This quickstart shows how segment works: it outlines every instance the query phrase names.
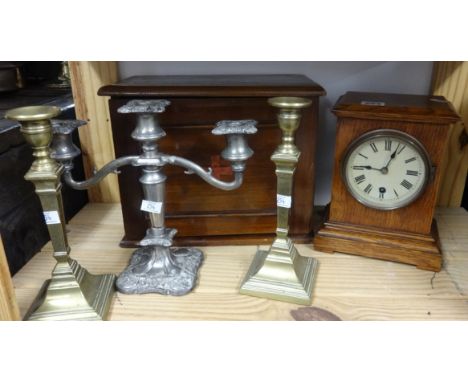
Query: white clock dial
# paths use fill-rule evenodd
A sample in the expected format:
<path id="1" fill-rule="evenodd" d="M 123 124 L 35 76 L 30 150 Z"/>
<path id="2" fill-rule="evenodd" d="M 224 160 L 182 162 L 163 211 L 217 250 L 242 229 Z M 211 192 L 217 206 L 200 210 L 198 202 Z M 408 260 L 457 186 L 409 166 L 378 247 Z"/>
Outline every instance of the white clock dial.
<path id="1" fill-rule="evenodd" d="M 349 191 L 358 201 L 367 206 L 378 209 L 393 209 L 405 206 L 415 200 L 424 190 L 429 178 L 429 157 L 423 146 L 416 140 L 410 136 L 397 130 L 382 129 L 367 133 L 351 144 L 344 157 L 342 168 L 343 179 Z"/>

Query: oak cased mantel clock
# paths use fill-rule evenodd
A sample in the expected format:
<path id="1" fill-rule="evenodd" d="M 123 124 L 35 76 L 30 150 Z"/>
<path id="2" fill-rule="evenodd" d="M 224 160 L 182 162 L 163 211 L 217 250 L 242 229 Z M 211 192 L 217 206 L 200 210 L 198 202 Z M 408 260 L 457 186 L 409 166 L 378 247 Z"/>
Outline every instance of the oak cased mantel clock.
<path id="1" fill-rule="evenodd" d="M 416 265 L 420 269 L 439 271 L 442 266 L 442 256 L 438 239 L 437 226 L 433 218 L 440 176 L 439 169 L 447 143 L 449 124 L 459 121 L 459 117 L 449 102 L 444 97 L 374 93 L 348 92 L 338 100 L 332 112 L 338 117 L 331 202 L 324 223 L 314 238 L 314 248 L 320 251 L 352 254 Z"/>

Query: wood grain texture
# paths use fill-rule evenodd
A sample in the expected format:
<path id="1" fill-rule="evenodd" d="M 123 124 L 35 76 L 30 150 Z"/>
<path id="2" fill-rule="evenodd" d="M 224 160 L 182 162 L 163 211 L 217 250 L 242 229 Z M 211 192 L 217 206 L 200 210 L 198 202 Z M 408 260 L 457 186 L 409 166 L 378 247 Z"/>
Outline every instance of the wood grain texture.
<path id="1" fill-rule="evenodd" d="M 79 131 L 86 177 L 92 176 L 94 170 L 98 170 L 111 160 L 115 158 L 109 114 L 107 103 L 108 99 L 97 95 L 98 89 L 104 84 L 117 81 L 117 62 L 89 61 L 70 61 L 69 65 L 70 69 L 73 95 L 75 103 L 76 117 L 89 123 L 85 126 L 81 127 Z M 116 175 L 110 174 L 96 186 L 88 190 L 90 201 L 97 202 L 119 202 L 120 200 Z"/>
<path id="2" fill-rule="evenodd" d="M 16 300 L 15 294 L 7 261 L 1 237 L 0 238 L 0 320 L 16 320 L 20 319 L 18 306 Z"/>
<path id="3" fill-rule="evenodd" d="M 335 223 L 327 221 L 314 238 L 314 249 L 319 251 L 328 252 L 339 252 L 358 255 L 385 260 L 394 261 L 417 266 L 420 269 L 438 272 L 442 267 L 442 255 L 438 238 L 437 225 L 433 221 L 432 233 L 429 235 L 422 235 L 389 231 L 370 227 L 364 227 L 357 225 Z"/>
<path id="4" fill-rule="evenodd" d="M 403 120 L 413 122 L 423 122 L 437 124 L 446 124 L 457 122 L 459 118 L 452 105 L 449 104 L 444 97 L 438 96 L 430 96 L 386 93 L 348 92 L 340 97 L 333 109 L 334 114 L 341 118 L 352 117 L 363 119 L 372 119 L 400 121 Z M 375 105 L 376 101 L 379 105 Z"/>
<path id="5" fill-rule="evenodd" d="M 436 201 L 436 195 L 441 171 L 436 171 L 434 179 L 429 182 L 423 194 L 416 200 L 406 207 L 390 211 L 384 211 L 370 208 L 365 206 L 352 197 L 346 188 L 341 175 L 341 165 L 346 150 L 352 142 L 366 132 L 378 129 L 393 129 L 407 133 L 422 143 L 428 153 L 432 163 L 437 168 L 440 164 L 445 146 L 445 142 L 448 130 L 448 125 L 434 125 L 401 121 L 363 120 L 355 118 L 340 118 L 338 122 L 335 155 L 334 174 L 332 184 L 332 194 L 329 221 L 361 225 L 419 234 L 430 234 L 432 222 Z M 417 213 L 418 219 L 414 218 Z"/>
<path id="6" fill-rule="evenodd" d="M 273 93 L 284 96 L 296 95 L 301 97 L 322 96 L 326 94 L 325 90 L 318 84 L 302 75 L 295 74 L 249 75 L 238 74 L 240 75 L 191 75 L 137 76 L 130 77 L 121 81 L 117 84 L 105 86 L 99 90 L 99 95 L 120 97 L 124 94 L 132 97 L 144 97 L 150 95 L 160 97 L 174 96 L 179 97 L 189 97 L 195 95 L 202 97 L 212 97 L 215 92 L 217 97 L 269 97 Z M 153 89 L 148 90 L 149 86 Z"/>
<path id="7" fill-rule="evenodd" d="M 323 227 L 319 229 L 314 239 L 316 250 L 341 252 L 407 263 L 426 270 L 437 271 L 441 269 L 442 259 L 438 243 L 437 225 L 433 225 L 433 220 L 441 174 L 440 168 L 448 137 L 449 124 L 460 119 L 452 106 L 444 97 L 373 93 L 349 92 L 339 99 L 333 110 L 338 117 L 331 202 L 328 215 Z M 420 196 L 409 205 L 391 210 L 380 210 L 367 207 L 354 198 L 347 189 L 342 176 L 342 167 L 346 152 L 352 143 L 364 134 L 378 129 L 392 129 L 408 134 L 420 142 L 427 152 L 434 170 L 434 174 Z"/>
<path id="8" fill-rule="evenodd" d="M 437 62 L 434 64 L 432 85 L 432 93 L 436 95 L 441 95 L 451 101 L 455 108 L 462 118 L 462 121 L 451 126 L 449 133 L 448 148 L 443 159 L 441 168 L 442 178 L 439 190 L 438 201 L 439 206 L 457 207 L 461 205 L 462 198 L 468 171 L 468 62 Z"/>
<path id="9" fill-rule="evenodd" d="M 468 320 L 468 271 L 468 211 L 459 209 L 441 209 L 436 215 L 438 222 L 444 256 L 444 269 L 438 273 L 422 271 L 411 266 L 356 256 L 337 254 L 326 254 L 315 251 L 308 245 L 297 245 L 301 255 L 316 257 L 320 262 L 317 281 L 314 292 L 313 306 L 329 311 L 344 320 Z M 256 251 L 257 246 L 225 246 L 202 248 L 207 257 L 201 269 L 199 283 L 194 292 L 182 297 L 164 296 L 152 294 L 144 295 L 125 295 L 117 293 L 111 309 L 111 320 L 292 320 L 291 311 L 298 309 L 298 305 L 240 295 L 238 289 Z M 127 264 L 133 250 L 117 247 L 123 231 L 121 210 L 119 204 L 89 204 L 69 224 L 69 240 L 72 250 L 71 255 L 91 272 L 100 273 L 111 272 L 120 273 Z M 21 314 L 26 311 L 44 280 L 48 278 L 54 264 L 50 243 L 37 255 L 13 278 Z"/>

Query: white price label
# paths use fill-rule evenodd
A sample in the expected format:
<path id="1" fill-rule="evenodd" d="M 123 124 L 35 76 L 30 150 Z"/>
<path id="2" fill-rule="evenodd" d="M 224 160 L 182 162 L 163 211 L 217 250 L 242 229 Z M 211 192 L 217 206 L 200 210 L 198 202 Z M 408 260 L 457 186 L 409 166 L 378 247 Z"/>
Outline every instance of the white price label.
<path id="1" fill-rule="evenodd" d="M 152 213 L 160 213 L 162 208 L 162 202 L 158 202 L 145 200 L 142 200 L 141 209 L 143 211 L 144 211 Z"/>
<path id="2" fill-rule="evenodd" d="M 44 216 L 46 224 L 49 225 L 55 224 L 59 224 L 61 223 L 58 211 L 43 211 Z"/>
<path id="3" fill-rule="evenodd" d="M 291 196 L 289 196 L 277 194 L 277 205 L 278 207 L 291 208 Z"/>

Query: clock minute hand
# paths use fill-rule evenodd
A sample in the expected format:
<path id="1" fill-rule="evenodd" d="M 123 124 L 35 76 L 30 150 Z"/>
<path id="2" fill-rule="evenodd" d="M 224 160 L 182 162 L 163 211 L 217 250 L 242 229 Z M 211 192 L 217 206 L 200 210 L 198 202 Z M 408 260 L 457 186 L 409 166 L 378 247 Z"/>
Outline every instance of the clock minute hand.
<path id="1" fill-rule="evenodd" d="M 386 165 L 379 170 L 381 171 L 385 170 L 384 169 L 388 171 L 388 167 L 390 163 L 394 158 L 395 158 L 399 145 L 395 151 L 394 151 L 390 157 L 390 158 Z"/>

